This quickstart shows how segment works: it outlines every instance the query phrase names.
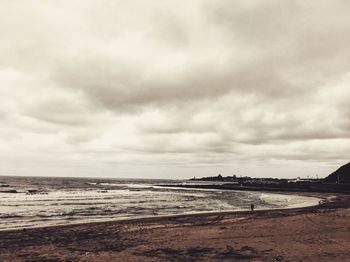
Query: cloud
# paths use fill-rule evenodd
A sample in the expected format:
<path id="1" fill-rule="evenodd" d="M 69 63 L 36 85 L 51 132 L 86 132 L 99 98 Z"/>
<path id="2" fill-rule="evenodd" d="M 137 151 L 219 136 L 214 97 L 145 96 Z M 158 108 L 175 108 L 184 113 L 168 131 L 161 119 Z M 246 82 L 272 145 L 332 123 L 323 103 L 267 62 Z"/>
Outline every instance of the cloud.
<path id="1" fill-rule="evenodd" d="M 318 166 L 309 170 L 325 174 L 340 163 L 347 161 L 350 135 L 349 78 L 349 4 L 345 1 L 266 1 L 232 2 L 192 1 L 187 3 L 171 0 L 161 1 L 77 1 L 73 3 L 62 1 L 51 2 L 33 1 L 24 3 L 14 0 L 0 2 L 0 51 L 2 55 L 0 63 L 0 156 L 11 158 L 9 162 L 0 163 L 0 167 L 14 174 L 33 174 L 38 169 L 60 175 L 63 166 L 75 166 L 70 172 L 81 174 L 100 175 L 99 168 L 111 176 L 136 176 L 138 171 L 147 170 L 149 177 L 164 176 L 186 177 L 194 172 L 207 174 L 221 168 L 225 172 L 237 168 L 255 175 L 293 175 L 293 166 L 300 172 L 310 162 L 317 162 Z M 16 169 L 19 162 L 28 168 Z M 258 168 L 262 173 L 254 171 L 252 167 Z"/>

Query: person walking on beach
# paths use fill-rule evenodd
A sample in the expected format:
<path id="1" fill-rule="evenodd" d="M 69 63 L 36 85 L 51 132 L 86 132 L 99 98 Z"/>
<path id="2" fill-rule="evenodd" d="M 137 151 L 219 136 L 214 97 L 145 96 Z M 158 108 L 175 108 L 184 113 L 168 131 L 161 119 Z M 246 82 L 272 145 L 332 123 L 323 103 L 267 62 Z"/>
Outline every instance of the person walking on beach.
<path id="1" fill-rule="evenodd" d="M 250 206 L 251 208 L 252 213 L 253 212 L 255 207 L 254 204 L 250 204 L 252 205 Z"/>

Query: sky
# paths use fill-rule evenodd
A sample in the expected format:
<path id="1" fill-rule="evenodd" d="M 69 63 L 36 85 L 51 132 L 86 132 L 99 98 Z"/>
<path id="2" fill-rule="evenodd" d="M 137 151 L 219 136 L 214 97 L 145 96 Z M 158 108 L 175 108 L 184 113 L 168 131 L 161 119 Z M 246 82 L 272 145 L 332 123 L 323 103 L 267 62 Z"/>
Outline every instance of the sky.
<path id="1" fill-rule="evenodd" d="M 118 1 L 96 0 L 55 1 L 33 0 L 0 0 L 0 175 L 19 176 L 72 176 L 131 178 L 186 178 L 208 176 L 217 174 L 259 177 L 324 177 L 341 165 L 349 162 L 350 144 L 350 2 L 345 0 L 305 0 L 301 1 L 260 0 L 242 1 L 222 0 L 218 1 L 204 0 L 181 1 L 171 0 L 138 0 Z"/>

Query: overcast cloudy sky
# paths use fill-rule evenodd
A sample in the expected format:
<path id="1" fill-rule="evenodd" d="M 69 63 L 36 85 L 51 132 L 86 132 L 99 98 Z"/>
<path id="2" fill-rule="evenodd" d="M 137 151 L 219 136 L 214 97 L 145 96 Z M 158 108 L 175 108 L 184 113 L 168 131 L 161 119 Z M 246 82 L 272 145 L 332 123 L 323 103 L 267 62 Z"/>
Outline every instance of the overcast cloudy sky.
<path id="1" fill-rule="evenodd" d="M 28 175 L 117 177 L 190 178 L 216 174 L 285 177 L 314 175 L 325 176 L 336 167 L 349 161 L 350 145 L 350 2 L 346 0 L 306 0 L 294 1 L 266 0 L 262 1 L 202 0 L 180 1 L 173 0 L 145 1 L 140 0 L 116 1 L 99 0 L 45 1 L 0 0 L 0 175 Z"/>

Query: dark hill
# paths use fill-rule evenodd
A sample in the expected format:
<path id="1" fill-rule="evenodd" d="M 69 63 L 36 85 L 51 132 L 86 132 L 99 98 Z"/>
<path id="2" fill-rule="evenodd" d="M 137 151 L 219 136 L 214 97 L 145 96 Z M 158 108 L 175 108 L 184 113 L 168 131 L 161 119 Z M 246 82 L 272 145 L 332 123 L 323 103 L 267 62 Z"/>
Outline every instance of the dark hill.
<path id="1" fill-rule="evenodd" d="M 349 163 L 342 166 L 334 172 L 324 179 L 324 182 L 331 183 L 337 183 L 339 176 L 339 183 L 350 183 L 350 163 Z"/>

